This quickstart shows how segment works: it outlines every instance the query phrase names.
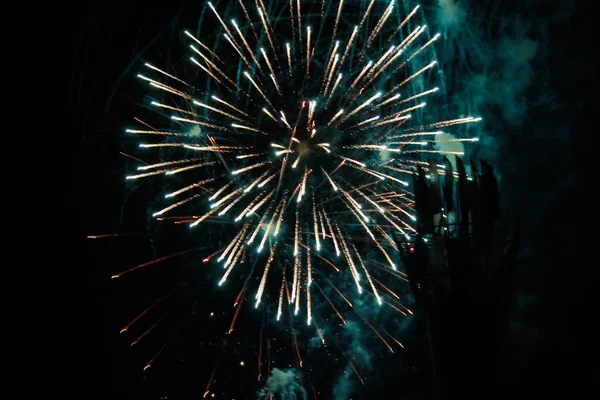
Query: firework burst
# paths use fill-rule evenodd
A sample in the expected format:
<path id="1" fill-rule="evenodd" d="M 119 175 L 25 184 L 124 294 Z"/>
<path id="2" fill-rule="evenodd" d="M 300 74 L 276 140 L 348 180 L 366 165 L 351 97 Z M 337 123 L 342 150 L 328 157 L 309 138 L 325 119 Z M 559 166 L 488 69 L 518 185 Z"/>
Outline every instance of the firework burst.
<path id="1" fill-rule="evenodd" d="M 268 291 L 277 308 L 276 321 L 287 307 L 296 315 L 303 313 L 306 325 L 313 324 L 314 295 L 326 300 L 345 324 L 343 318 L 321 287 L 330 284 L 346 302 L 350 303 L 335 286 L 336 275 L 345 272 L 358 295 L 367 296 L 374 306 L 387 304 L 404 315 L 407 310 L 393 298 L 394 293 L 381 281 L 406 277 L 396 264 L 397 250 L 394 233 L 410 238 L 415 234 L 410 181 L 416 165 L 429 166 L 420 156 L 444 152 L 433 147 L 436 135 L 444 135 L 443 128 L 476 122 L 474 117 L 439 120 L 426 117 L 428 99 L 439 94 L 437 86 L 427 86 L 436 67 L 433 46 L 439 36 L 429 33 L 421 9 L 398 1 L 382 2 L 369 1 L 359 7 L 348 2 L 298 1 L 264 3 L 240 0 L 235 6 L 208 2 L 205 17 L 213 21 L 212 34 L 184 31 L 190 66 L 196 69 L 189 79 L 149 63 L 138 77 L 165 100 L 151 102 L 155 120 L 135 118 L 139 125 L 126 131 L 141 138 L 139 147 L 156 155 L 156 162 L 141 165 L 127 179 L 163 179 L 178 185 L 164 195 L 164 206 L 153 213 L 154 218 L 170 218 L 185 209 L 186 215 L 175 220 L 196 230 L 215 221 L 229 223 L 232 233 L 223 246 L 203 260 L 222 267 L 219 287 L 241 270 L 258 278 L 256 287 L 243 287 L 252 292 L 253 307 L 260 308 Z M 113 275 L 115 279 L 144 265 Z"/>

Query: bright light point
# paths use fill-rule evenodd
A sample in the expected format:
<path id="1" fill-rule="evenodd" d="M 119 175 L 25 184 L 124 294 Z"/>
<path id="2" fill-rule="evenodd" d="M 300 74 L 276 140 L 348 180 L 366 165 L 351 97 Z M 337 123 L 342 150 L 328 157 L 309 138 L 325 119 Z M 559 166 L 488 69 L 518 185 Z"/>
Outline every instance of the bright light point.
<path id="1" fill-rule="evenodd" d="M 224 282 L 224 280 L 221 280 L 218 284 L 218 286 L 222 286 L 222 285 Z"/>
<path id="2" fill-rule="evenodd" d="M 244 361 L 240 361 L 240 366 L 244 366 L 245 365 Z"/>
<path id="3" fill-rule="evenodd" d="M 439 39 L 440 33 L 436 33 L 438 34 L 434 35 L 433 40 L 437 40 L 438 37 Z"/>
<path id="4" fill-rule="evenodd" d="M 257 253 L 260 253 L 262 251 L 263 247 L 264 246 L 261 246 L 257 248 Z"/>
<path id="5" fill-rule="evenodd" d="M 414 221 L 416 221 L 416 217 L 414 216 L 410 216 L 410 218 Z"/>
<path id="6" fill-rule="evenodd" d="M 246 71 L 244 71 L 244 75 L 247 77 L 249 77 L 249 73 Z"/>
<path id="7" fill-rule="evenodd" d="M 393 262 L 391 265 L 394 270 L 398 269 L 397 268 L 395 264 Z"/>

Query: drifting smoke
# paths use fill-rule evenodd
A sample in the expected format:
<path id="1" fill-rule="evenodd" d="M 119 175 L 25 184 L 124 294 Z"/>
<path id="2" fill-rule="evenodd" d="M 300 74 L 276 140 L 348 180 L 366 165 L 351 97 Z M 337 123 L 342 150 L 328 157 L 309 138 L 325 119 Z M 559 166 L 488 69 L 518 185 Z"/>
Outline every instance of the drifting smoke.
<path id="1" fill-rule="evenodd" d="M 282 370 L 275 368 L 272 371 L 272 375 L 267 379 L 266 386 L 259 391 L 257 398 L 259 400 L 307 400 L 307 392 L 297 381 L 294 369 Z"/>

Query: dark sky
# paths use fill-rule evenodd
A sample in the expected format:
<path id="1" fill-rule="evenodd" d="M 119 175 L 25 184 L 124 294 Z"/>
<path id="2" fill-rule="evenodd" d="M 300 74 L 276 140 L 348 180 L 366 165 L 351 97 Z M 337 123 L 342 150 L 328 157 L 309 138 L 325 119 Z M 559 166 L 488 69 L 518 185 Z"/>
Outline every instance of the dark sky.
<path id="1" fill-rule="evenodd" d="M 84 237 L 93 234 L 144 230 L 144 215 L 136 215 L 148 192 L 130 192 L 123 179 L 125 173 L 123 151 L 127 145 L 119 135 L 132 114 L 140 87 L 133 79 L 150 48 L 170 42 L 181 21 L 187 21 L 198 2 L 165 2 L 156 7 L 133 1 L 82 2 L 65 25 L 72 29 L 71 102 L 77 159 L 76 164 L 75 245 L 84 284 L 74 295 L 73 311 L 81 325 L 71 336 L 77 350 L 77 386 L 85 387 L 80 398 L 149 399 L 167 395 L 169 399 L 200 398 L 221 351 L 220 330 L 231 321 L 231 309 L 220 304 L 231 300 L 212 297 L 209 303 L 197 293 L 211 290 L 204 274 L 192 268 L 196 259 L 208 255 L 204 249 L 167 264 L 172 273 L 151 272 L 135 282 L 115 283 L 107 279 L 112 274 L 154 257 L 182 248 L 171 230 L 155 237 L 157 242 L 138 241 L 134 238 L 91 242 Z M 583 53 L 590 50 L 574 30 L 577 26 L 573 2 L 506 2 L 500 9 L 485 2 L 469 7 L 472 28 L 447 33 L 447 44 L 438 51 L 440 56 L 456 55 L 459 46 L 466 47 L 446 75 L 453 89 L 460 94 L 471 93 L 468 104 L 492 121 L 477 155 L 493 163 L 500 178 L 503 201 L 522 215 L 523 239 L 514 276 L 515 292 L 506 320 L 506 334 L 497 346 L 506 351 L 497 372 L 504 394 L 548 394 L 571 386 L 575 391 L 586 378 L 586 367 L 573 362 L 573 355 L 585 338 L 580 321 L 571 322 L 574 312 L 569 304 L 576 304 L 581 268 L 575 260 L 578 226 L 575 219 L 575 120 L 584 102 L 591 65 L 582 61 Z M 228 340 L 221 372 L 223 398 L 256 398 L 256 386 L 257 315 L 240 317 L 240 334 Z M 175 286 L 180 289 L 165 307 L 165 322 L 156 337 L 132 349 L 118 331 L 137 313 Z M 383 382 L 411 398 L 421 389 L 411 368 L 416 351 L 407 351 L 405 355 L 395 355 L 374 368 Z M 173 349 L 167 350 L 151 373 L 142 374 L 140 370 L 182 321 L 186 321 Z M 339 352 L 319 356 L 326 367 L 334 371 L 342 365 Z M 324 386 L 337 375 L 315 367 L 314 380 Z M 520 63 L 520 51 L 535 42 L 536 54 Z M 472 49 L 456 43 L 476 38 Z M 513 104 L 507 108 L 496 98 L 504 96 Z M 354 398 L 374 398 L 364 392 Z M 382 394 L 373 386 L 370 395 Z M 195 309 L 195 317 L 186 318 Z M 207 314 L 213 307 L 216 315 Z"/>

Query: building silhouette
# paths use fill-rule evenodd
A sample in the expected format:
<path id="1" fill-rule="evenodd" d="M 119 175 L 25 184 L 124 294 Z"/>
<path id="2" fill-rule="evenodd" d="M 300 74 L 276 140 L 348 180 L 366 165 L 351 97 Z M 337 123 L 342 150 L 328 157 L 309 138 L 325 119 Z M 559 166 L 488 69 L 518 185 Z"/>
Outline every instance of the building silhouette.
<path id="1" fill-rule="evenodd" d="M 416 222 L 418 235 L 409 239 L 397 237 L 401 250 L 401 256 L 406 267 L 419 316 L 419 331 L 422 338 L 423 352 L 429 355 L 420 369 L 431 372 L 431 383 L 424 397 L 435 399 L 493 399 L 503 382 L 496 382 L 497 337 L 502 321 L 502 303 L 510 291 L 511 273 L 516 255 L 518 236 L 518 228 L 514 217 L 501 218 L 498 184 L 490 165 L 481 160 L 479 171 L 471 159 L 469 175 L 461 159 L 456 158 L 456 171 L 446 157 L 443 168 L 430 159 L 428 168 L 419 168 L 414 176 Z"/>

